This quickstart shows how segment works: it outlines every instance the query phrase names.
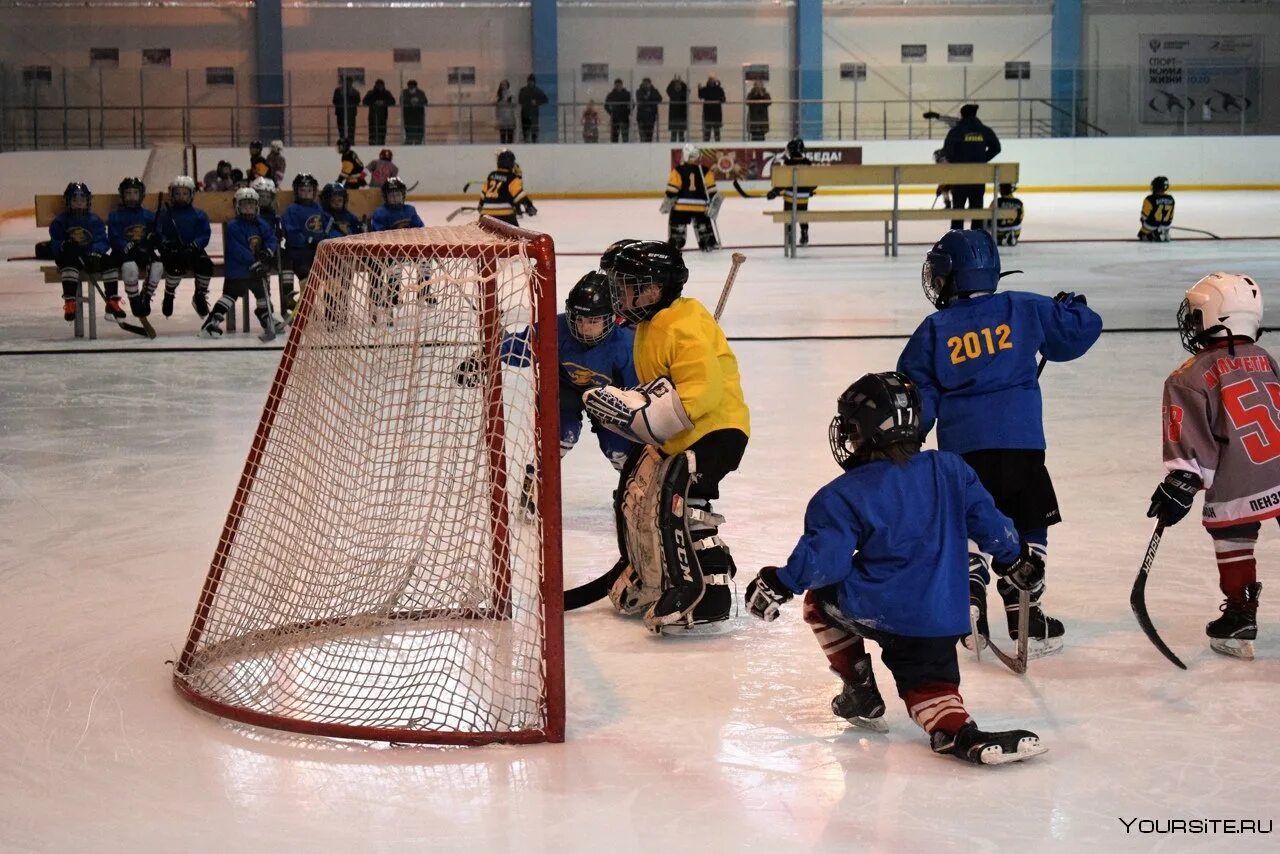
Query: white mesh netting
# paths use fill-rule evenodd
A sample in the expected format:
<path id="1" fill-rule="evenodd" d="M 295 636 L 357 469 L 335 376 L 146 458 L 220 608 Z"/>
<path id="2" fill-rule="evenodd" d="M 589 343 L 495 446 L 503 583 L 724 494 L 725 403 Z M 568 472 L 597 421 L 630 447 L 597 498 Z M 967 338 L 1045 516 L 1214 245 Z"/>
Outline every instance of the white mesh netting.
<path id="1" fill-rule="evenodd" d="M 413 741 L 544 740 L 562 733 L 558 478 L 546 462 L 540 413 L 545 415 L 555 461 L 556 372 L 542 368 L 538 358 L 553 354 L 555 331 L 553 251 L 545 236 L 477 224 L 353 236 L 321 244 L 175 675 L 180 693 L 211 711 L 241 720 L 320 734 Z"/>

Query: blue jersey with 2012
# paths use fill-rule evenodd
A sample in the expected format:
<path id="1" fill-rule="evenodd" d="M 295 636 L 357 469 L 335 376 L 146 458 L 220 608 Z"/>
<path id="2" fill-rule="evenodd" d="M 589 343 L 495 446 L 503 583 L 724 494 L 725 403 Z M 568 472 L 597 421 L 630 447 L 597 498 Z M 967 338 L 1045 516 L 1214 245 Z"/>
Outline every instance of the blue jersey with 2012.
<path id="1" fill-rule="evenodd" d="M 837 584 L 840 609 L 851 618 L 878 630 L 914 637 L 960 636 L 969 632 L 968 542 L 971 538 L 1003 564 L 1017 559 L 1021 544 L 1012 522 L 999 512 L 972 469 L 957 454 L 924 450 L 901 464 L 884 461 L 869 462 L 844 473 L 818 491 L 808 504 L 801 538 L 777 578 L 795 593 Z"/>
<path id="2" fill-rule="evenodd" d="M 1037 376 L 1039 355 L 1056 362 L 1073 360 L 1084 354 L 1101 335 L 1101 316 L 1089 309 L 1083 296 L 1072 295 L 1058 301 L 1043 296 L 1017 291 L 978 295 L 959 300 L 927 317 L 910 339 L 898 360 L 898 369 L 917 383 L 922 401 L 921 425 L 923 437 L 938 423 L 938 449 L 958 453 L 989 449 L 1045 449 L 1041 394 Z"/>

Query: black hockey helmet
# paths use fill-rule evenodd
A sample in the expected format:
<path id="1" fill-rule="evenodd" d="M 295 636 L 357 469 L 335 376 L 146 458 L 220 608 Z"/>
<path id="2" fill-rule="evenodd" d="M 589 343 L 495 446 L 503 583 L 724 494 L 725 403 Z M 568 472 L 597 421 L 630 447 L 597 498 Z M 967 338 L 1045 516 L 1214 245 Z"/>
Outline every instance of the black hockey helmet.
<path id="1" fill-rule="evenodd" d="M 920 443 L 920 398 L 915 383 L 905 375 L 897 372 L 867 373 L 849 386 L 838 398 L 836 415 L 829 425 L 830 446 L 835 461 L 847 471 L 866 459 L 869 451 L 887 451 L 891 446 L 902 443 Z"/>
<path id="2" fill-rule="evenodd" d="M 229 161 L 221 160 L 217 162 L 216 171 L 219 174 L 223 174 L 224 170 L 227 175 L 229 175 L 233 166 Z"/>
<path id="3" fill-rule="evenodd" d="M 1168 191 L 1169 187 L 1169 179 L 1165 176 L 1157 176 L 1151 180 L 1151 190 L 1155 193 L 1164 193 Z"/>
<path id="4" fill-rule="evenodd" d="M 797 136 L 791 139 L 786 146 L 786 153 L 789 158 L 799 158 L 804 156 L 805 152 L 805 144 L 803 139 Z"/>
<path id="5" fill-rule="evenodd" d="M 384 201 L 388 206 L 395 207 L 401 206 L 405 204 L 407 192 L 407 188 L 404 182 L 398 177 L 393 177 L 386 180 L 382 185 L 381 190 Z M 393 193 L 398 194 L 395 199 L 392 195 Z"/>
<path id="6" fill-rule="evenodd" d="M 339 152 L 345 152 L 351 149 L 351 140 L 345 137 L 341 137 L 337 139 L 336 147 Z"/>
<path id="7" fill-rule="evenodd" d="M 127 177 L 118 184 L 118 193 L 122 205 L 127 208 L 136 208 L 140 207 L 147 191 L 144 182 L 136 177 Z"/>
<path id="8" fill-rule="evenodd" d="M 1016 191 L 1017 185 L 1013 183 L 1001 183 L 999 186 L 999 194 L 1002 196 L 1011 196 Z"/>
<path id="9" fill-rule="evenodd" d="M 644 240 L 632 242 L 618 249 L 607 272 L 614 311 L 630 325 L 649 319 L 670 305 L 679 297 L 688 278 L 688 271 L 681 252 L 666 241 Z M 656 298 L 652 295 L 654 286 L 658 289 Z"/>
<path id="10" fill-rule="evenodd" d="M 319 184 L 317 180 L 312 174 L 304 172 L 297 173 L 292 182 L 292 186 L 295 198 L 297 202 L 305 201 L 307 202 L 314 201 L 319 188 Z"/>
<path id="11" fill-rule="evenodd" d="M 86 183 L 76 181 L 68 183 L 63 194 L 65 207 L 69 210 L 77 210 L 81 212 L 87 212 L 91 209 L 92 201 L 92 192 Z M 77 208 L 74 202 L 80 202 L 82 206 Z"/>
<path id="12" fill-rule="evenodd" d="M 594 345 L 606 339 L 614 328 L 614 314 L 608 279 L 604 273 L 592 271 L 582 277 L 570 291 L 565 303 L 569 331 L 573 338 L 585 345 Z"/>
<path id="13" fill-rule="evenodd" d="M 320 199 L 323 207 L 327 210 L 345 210 L 348 198 L 348 194 L 344 185 L 338 182 L 332 182 L 325 185 L 320 194 Z M 340 202 L 339 206 L 335 207 L 335 202 Z"/>
<path id="14" fill-rule="evenodd" d="M 988 231 L 955 229 L 947 232 L 928 252 L 921 273 L 922 287 L 927 298 L 938 309 L 944 308 L 960 296 L 973 293 L 995 291 L 1000 277 L 1000 257 L 995 243 Z"/>
<path id="15" fill-rule="evenodd" d="M 502 149 L 498 151 L 496 161 L 498 169 L 511 170 L 515 169 L 516 165 L 516 157 L 514 153 L 508 149 Z"/>
<path id="16" fill-rule="evenodd" d="M 248 147 L 252 155 L 253 154 L 260 153 L 263 148 L 263 144 L 261 140 L 255 139 L 250 142 Z"/>
<path id="17" fill-rule="evenodd" d="M 602 255 L 599 264 L 599 269 L 608 275 L 611 270 L 620 250 L 632 244 L 642 242 L 637 239 L 624 238 L 615 242 L 608 247 Z"/>

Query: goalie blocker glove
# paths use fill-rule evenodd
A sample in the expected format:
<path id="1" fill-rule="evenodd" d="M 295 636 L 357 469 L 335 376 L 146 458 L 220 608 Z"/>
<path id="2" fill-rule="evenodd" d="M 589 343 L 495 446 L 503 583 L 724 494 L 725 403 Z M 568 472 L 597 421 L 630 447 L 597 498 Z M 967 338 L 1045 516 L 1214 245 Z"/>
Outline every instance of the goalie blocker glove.
<path id="1" fill-rule="evenodd" d="M 1038 600 L 1043 592 L 1045 584 L 1045 563 L 1043 557 L 1023 541 L 1018 558 L 1011 563 L 1002 564 L 998 561 L 993 563 L 993 568 L 996 573 L 1018 589 L 1029 593 L 1033 600 Z"/>
<path id="2" fill-rule="evenodd" d="M 778 567 L 767 566 L 760 570 L 755 579 L 748 583 L 745 593 L 746 607 L 753 617 L 769 622 L 776 620 L 780 614 L 780 606 L 790 601 L 794 595 L 778 578 Z"/>
<path id="3" fill-rule="evenodd" d="M 1169 472 L 1153 493 L 1150 506 L 1146 514 L 1148 518 L 1158 518 L 1161 524 L 1166 527 L 1175 525 L 1183 519 L 1190 510 L 1196 494 L 1202 486 L 1202 479 L 1193 472 L 1178 470 Z"/>
<path id="4" fill-rule="evenodd" d="M 669 379 L 662 377 L 635 389 L 621 389 L 609 386 L 591 389 L 584 393 L 583 400 L 588 413 L 609 430 L 633 441 L 643 444 L 661 445 L 678 434 L 693 427 L 674 386 Z"/>

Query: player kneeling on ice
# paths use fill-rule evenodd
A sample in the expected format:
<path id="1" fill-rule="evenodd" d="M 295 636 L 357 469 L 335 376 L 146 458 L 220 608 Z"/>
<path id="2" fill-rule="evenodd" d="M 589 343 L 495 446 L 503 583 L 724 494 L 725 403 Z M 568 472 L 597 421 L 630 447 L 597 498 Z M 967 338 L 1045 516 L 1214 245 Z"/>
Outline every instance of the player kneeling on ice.
<path id="1" fill-rule="evenodd" d="M 1139 240 L 1151 242 L 1168 242 L 1170 238 L 1169 233 L 1173 219 L 1175 207 L 1174 197 L 1169 193 L 1169 182 L 1166 176 L 1158 176 L 1151 181 L 1151 193 L 1143 199 L 1140 220 L 1140 229 L 1137 236 Z"/>
<path id="2" fill-rule="evenodd" d="M 1256 579 L 1255 546 L 1262 521 L 1280 517 L 1280 371 L 1270 353 L 1253 343 L 1260 333 L 1263 307 L 1259 285 L 1248 276 L 1213 272 L 1187 290 L 1177 317 L 1184 347 L 1194 355 L 1168 377 L 1164 386 L 1163 455 L 1168 474 L 1152 496 L 1148 517 L 1157 517 L 1162 527 L 1177 524 L 1188 512 L 1199 489 L 1206 490 L 1202 521 L 1214 543 L 1221 591 L 1226 598 L 1219 617 L 1205 626 L 1211 649 L 1220 653 L 1252 660 L 1257 632 L 1257 611 L 1261 585 Z"/>
<path id="3" fill-rule="evenodd" d="M 622 557 L 606 577 L 614 577 L 609 594 L 616 608 L 624 614 L 644 613 L 645 627 L 656 633 L 717 631 L 732 613 L 730 582 L 736 571 L 730 552 L 717 533 L 724 518 L 714 513 L 711 502 L 719 497 L 719 484 L 728 473 L 737 469 L 749 438 L 749 413 L 743 396 L 737 362 L 718 323 L 700 302 L 680 295 L 689 274 L 679 250 L 660 241 L 623 241 L 611 247 L 600 260 L 608 279 L 614 311 L 635 328 L 634 367 L 640 387 L 625 390 L 612 385 L 587 391 L 583 397 L 587 412 L 606 428 L 642 445 L 624 464 L 615 498 L 615 518 Z"/>
<path id="4" fill-rule="evenodd" d="M 1045 752 L 1036 734 L 1025 730 L 985 732 L 971 719 L 960 696 L 956 641 L 969 630 L 966 540 L 972 538 L 995 557 L 994 570 L 1011 585 L 1036 593 L 1043 584 L 1043 562 L 1035 550 L 1018 538 L 1011 521 L 997 510 L 991 497 L 962 457 L 946 452 L 920 450 L 920 400 L 914 382 L 900 373 L 863 375 L 840 396 L 829 433 L 832 453 L 844 473 L 818 491 L 805 510 L 804 533 L 784 567 L 766 567 L 746 586 L 746 606 L 752 615 L 770 622 L 795 594 L 805 593 L 803 614 L 844 688 L 832 701 L 832 712 L 855 725 L 884 732 L 884 706 L 863 639 L 875 640 L 912 719 L 929 734 L 933 751 L 981 764 L 1004 764 Z"/>
<path id="5" fill-rule="evenodd" d="M 71 182 L 64 190 L 64 211 L 56 216 L 49 226 L 52 251 L 58 267 L 63 289 L 64 319 L 72 322 L 75 318 L 81 274 L 102 277 L 106 295 L 106 315 L 113 320 L 126 317 L 118 293 L 118 270 L 113 264 L 107 230 L 101 219 L 91 210 L 92 194 L 88 186 L 81 182 Z"/>
<path id="6" fill-rule="evenodd" d="M 266 282 L 275 264 L 278 245 L 274 227 L 260 216 L 258 194 L 250 188 L 236 190 L 234 197 L 236 216 L 226 227 L 225 274 L 223 293 L 208 315 L 199 333 L 200 337 L 213 338 L 221 337 L 223 319 L 233 309 L 236 299 L 245 298 L 251 292 L 256 300 L 255 314 L 267 335 L 272 337 L 284 331 L 284 324 L 272 314 L 266 290 Z"/>
<path id="7" fill-rule="evenodd" d="M 1045 459 L 1045 443 L 1037 356 L 1052 361 L 1070 361 L 1083 355 L 1101 335 L 1102 321 L 1081 296 L 1063 293 L 1055 299 L 1017 291 L 995 293 L 1001 276 L 998 249 L 986 230 L 951 230 L 928 252 L 921 274 L 926 297 L 938 309 L 921 323 L 899 357 L 898 370 L 913 379 L 922 398 L 922 439 L 937 422 L 939 450 L 957 453 L 971 466 L 1001 512 L 1013 519 L 1020 536 L 1047 560 L 1048 527 L 1062 520 Z M 1044 615 L 1038 590 L 1030 600 L 1028 654 L 1033 658 L 1061 650 L 1065 630 L 1061 621 Z M 973 620 L 978 638 L 967 642 L 985 646 L 989 635 L 986 611 L 987 560 L 976 550 L 970 556 Z M 1010 636 L 1017 641 L 1020 592 L 1003 579 L 996 585 L 1005 605 Z"/>

